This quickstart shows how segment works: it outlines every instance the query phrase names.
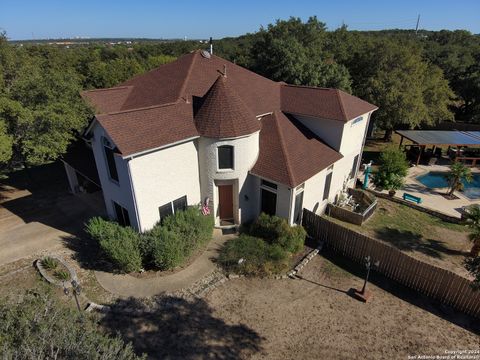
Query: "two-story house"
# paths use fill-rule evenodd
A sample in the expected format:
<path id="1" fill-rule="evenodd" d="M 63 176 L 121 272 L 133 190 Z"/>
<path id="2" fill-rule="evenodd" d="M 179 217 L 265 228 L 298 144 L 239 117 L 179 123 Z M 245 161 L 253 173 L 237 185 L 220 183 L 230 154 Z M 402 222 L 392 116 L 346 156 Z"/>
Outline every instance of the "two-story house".
<path id="1" fill-rule="evenodd" d="M 96 108 L 96 115 L 83 135 L 93 152 L 108 215 L 123 224 L 129 224 L 140 231 L 149 230 L 162 218 L 188 205 L 207 204 L 215 217 L 217 226 L 233 225 L 252 220 L 262 212 L 286 218 L 290 224 L 299 223 L 303 207 L 321 214 L 329 201 L 333 201 L 347 179 L 351 186 L 358 170 L 370 116 L 377 107 L 342 91 L 334 89 L 296 86 L 270 80 L 205 51 L 195 51 L 113 88 L 86 91 L 81 95 Z M 65 163 L 73 191 L 77 182 L 75 166 Z"/>

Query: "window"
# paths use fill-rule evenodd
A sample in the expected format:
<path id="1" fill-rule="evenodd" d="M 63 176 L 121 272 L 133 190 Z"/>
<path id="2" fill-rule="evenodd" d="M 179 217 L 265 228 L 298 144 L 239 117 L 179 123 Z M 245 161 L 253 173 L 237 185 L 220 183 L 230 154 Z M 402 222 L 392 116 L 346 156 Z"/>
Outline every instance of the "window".
<path id="1" fill-rule="evenodd" d="M 359 117 L 355 119 L 352 121 L 352 126 L 362 121 L 363 119 L 363 117 Z"/>
<path id="2" fill-rule="evenodd" d="M 173 202 L 173 206 L 174 212 L 187 210 L 186 209 L 187 207 L 187 197 L 186 195 L 174 201 Z"/>
<path id="3" fill-rule="evenodd" d="M 303 206 L 303 196 L 304 192 L 302 191 L 301 190 L 295 197 L 294 216 L 294 218 L 293 219 L 296 224 L 300 225 L 301 223 L 302 212 Z"/>
<path id="4" fill-rule="evenodd" d="M 323 200 L 327 200 L 329 196 L 330 189 L 332 178 L 332 172 L 331 172 L 327 174 L 325 182 L 323 197 Z"/>
<path id="5" fill-rule="evenodd" d="M 116 218 L 118 223 L 123 226 L 130 226 L 130 221 L 128 211 L 124 208 L 114 201 L 113 201 Z"/>
<path id="6" fill-rule="evenodd" d="M 116 167 L 114 154 L 114 150 L 110 147 L 106 145 L 104 145 L 104 150 L 107 163 L 108 172 L 110 179 L 115 181 L 117 182 L 119 181 L 118 174 Z"/>
<path id="7" fill-rule="evenodd" d="M 277 184 L 264 180 L 262 180 L 261 183 L 262 186 L 266 187 L 277 190 Z"/>
<path id="8" fill-rule="evenodd" d="M 187 209 L 187 197 L 186 195 L 166 204 L 159 207 L 160 220 L 163 221 L 164 218 L 177 212 L 178 211 L 182 211 Z"/>
<path id="9" fill-rule="evenodd" d="M 355 176 L 357 171 L 359 156 L 358 154 L 354 157 L 353 163 L 350 176 L 352 179 L 356 177 Z"/>
<path id="10" fill-rule="evenodd" d="M 233 146 L 225 145 L 224 146 L 220 146 L 217 148 L 218 152 L 218 169 L 233 169 L 234 167 L 234 150 Z"/>
<path id="11" fill-rule="evenodd" d="M 169 216 L 173 214 L 172 203 L 170 202 L 160 207 L 159 208 L 160 219 L 162 220 Z"/>

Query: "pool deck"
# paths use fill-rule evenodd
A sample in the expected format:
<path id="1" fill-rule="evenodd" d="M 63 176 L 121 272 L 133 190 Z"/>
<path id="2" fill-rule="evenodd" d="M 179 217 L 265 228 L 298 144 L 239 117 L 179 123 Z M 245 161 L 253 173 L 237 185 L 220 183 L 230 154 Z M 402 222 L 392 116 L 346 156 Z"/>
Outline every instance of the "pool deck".
<path id="1" fill-rule="evenodd" d="M 431 172 L 445 172 L 449 171 L 449 166 L 441 165 L 418 165 L 410 168 L 406 178 L 404 187 L 396 192 L 395 197 L 402 198 L 404 193 L 408 193 L 421 198 L 422 200 L 421 206 L 439 211 L 448 215 L 460 218 L 461 214 L 461 209 L 466 206 L 473 204 L 480 204 L 480 199 L 472 200 L 466 197 L 460 192 L 456 191 L 455 195 L 459 198 L 454 200 L 450 200 L 444 197 L 447 191 L 447 188 L 443 188 L 431 189 L 426 187 L 417 180 L 416 177 Z M 472 173 L 480 173 L 479 169 L 472 169 Z M 386 193 L 389 191 L 382 191 Z"/>

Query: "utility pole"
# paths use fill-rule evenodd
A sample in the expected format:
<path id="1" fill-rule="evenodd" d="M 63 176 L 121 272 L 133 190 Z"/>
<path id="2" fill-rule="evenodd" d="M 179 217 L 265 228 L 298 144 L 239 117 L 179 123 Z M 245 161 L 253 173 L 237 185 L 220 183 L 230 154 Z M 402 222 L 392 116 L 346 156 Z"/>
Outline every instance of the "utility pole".
<path id="1" fill-rule="evenodd" d="M 418 14 L 416 26 L 415 32 L 417 35 L 419 24 L 420 18 L 420 14 Z"/>

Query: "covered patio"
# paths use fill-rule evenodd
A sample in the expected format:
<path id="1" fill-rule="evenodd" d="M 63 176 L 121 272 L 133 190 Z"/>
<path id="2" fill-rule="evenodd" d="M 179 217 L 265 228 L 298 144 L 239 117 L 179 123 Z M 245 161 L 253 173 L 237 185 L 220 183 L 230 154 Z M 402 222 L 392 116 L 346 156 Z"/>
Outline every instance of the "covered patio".
<path id="1" fill-rule="evenodd" d="M 403 146 L 414 163 L 418 166 L 423 158 L 428 165 L 433 165 L 444 155 L 455 161 L 459 161 L 464 163 L 469 166 L 475 167 L 480 159 L 480 132 L 476 131 L 454 131 L 422 130 L 397 130 L 396 132 L 401 138 L 399 148 Z M 405 138 L 413 143 L 411 144 L 403 144 Z M 447 147 L 446 154 L 442 154 L 442 147 Z"/>

